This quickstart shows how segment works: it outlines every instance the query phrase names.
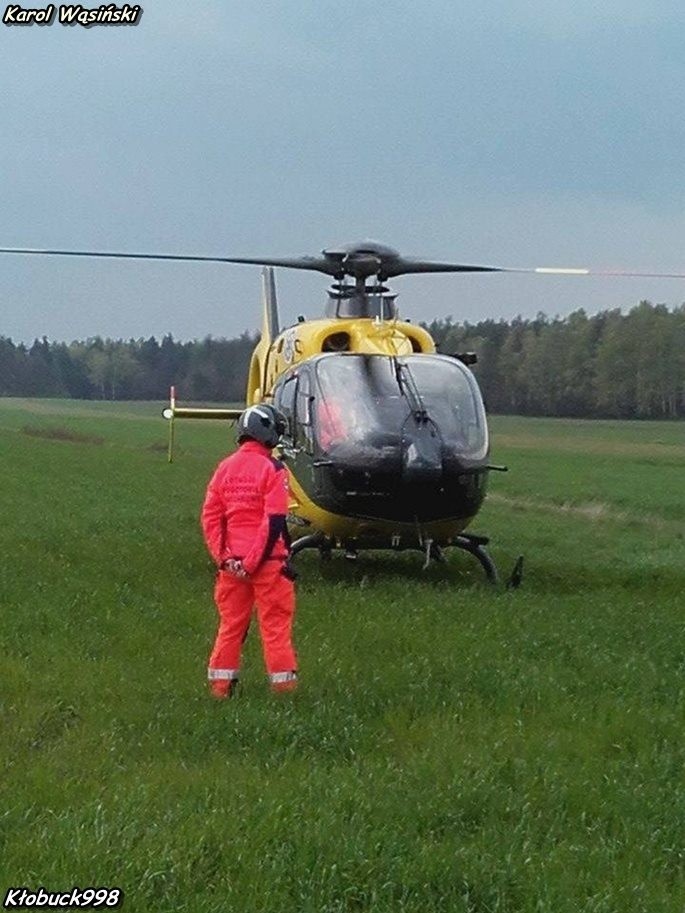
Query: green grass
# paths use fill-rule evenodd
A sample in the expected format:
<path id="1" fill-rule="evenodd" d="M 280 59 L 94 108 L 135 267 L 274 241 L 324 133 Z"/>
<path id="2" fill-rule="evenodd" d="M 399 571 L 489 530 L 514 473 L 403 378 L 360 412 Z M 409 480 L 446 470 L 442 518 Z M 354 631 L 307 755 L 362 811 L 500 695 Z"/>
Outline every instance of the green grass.
<path id="1" fill-rule="evenodd" d="M 205 663 L 215 629 L 211 570 L 199 535 L 198 514 L 206 482 L 228 439 L 225 427 L 197 423 L 179 427 L 179 459 L 168 467 L 159 405 L 4 400 L 0 402 L 0 470 L 2 481 L 0 663 L 0 890 L 19 884 L 61 891 L 77 885 L 120 885 L 129 912 L 372 913 L 681 913 L 685 904 L 684 672 L 683 427 L 675 424 L 493 419 L 493 461 L 509 463 L 510 473 L 491 477 L 491 498 L 473 528 L 493 535 L 492 554 L 506 573 L 519 553 L 527 556 L 524 586 L 516 593 L 488 590 L 468 555 L 455 555 L 448 566 L 421 573 L 419 555 L 364 555 L 355 566 L 301 555 L 297 629 L 303 684 L 298 694 L 277 700 L 267 692 L 257 637 L 248 638 L 242 697 L 224 705 L 205 696 Z"/>

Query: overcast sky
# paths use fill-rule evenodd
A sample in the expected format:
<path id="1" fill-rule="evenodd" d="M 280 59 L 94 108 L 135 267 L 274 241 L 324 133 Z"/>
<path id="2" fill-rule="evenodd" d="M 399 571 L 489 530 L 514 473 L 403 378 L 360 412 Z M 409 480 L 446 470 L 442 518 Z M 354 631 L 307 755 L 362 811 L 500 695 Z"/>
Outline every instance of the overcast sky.
<path id="1" fill-rule="evenodd" d="M 259 3 L 142 0 L 144 14 L 138 27 L 0 27 L 0 246 L 56 247 L 243 256 L 301 255 L 369 236 L 413 256 L 509 266 L 561 265 L 685 272 L 685 12 L 671 0 L 606 0 L 598 11 L 593 0 L 484 0 L 479 4 L 450 0 Z M 172 333 L 179 339 L 231 335 L 259 325 L 259 269 L 245 266 L 97 261 L 0 255 L 0 334 L 24 341 L 43 334 L 59 341 L 98 335 L 127 338 Z M 492 275 L 396 279 L 402 313 L 416 320 L 449 316 L 469 320 L 633 306 L 641 297 L 675 306 L 685 300 L 685 280 L 563 278 Z M 277 271 L 283 318 L 321 313 L 326 276 Z"/>

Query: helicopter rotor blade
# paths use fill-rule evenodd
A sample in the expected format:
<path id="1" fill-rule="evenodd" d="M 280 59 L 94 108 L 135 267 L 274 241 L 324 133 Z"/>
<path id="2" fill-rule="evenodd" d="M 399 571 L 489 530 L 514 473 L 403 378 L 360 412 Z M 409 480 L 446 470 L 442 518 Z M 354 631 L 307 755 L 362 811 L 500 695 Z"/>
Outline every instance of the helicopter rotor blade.
<path id="1" fill-rule="evenodd" d="M 506 271 L 505 268 L 491 266 L 448 263 L 399 258 L 383 265 L 381 270 L 383 277 L 390 278 L 407 274 L 453 272 L 497 272 Z"/>
<path id="2" fill-rule="evenodd" d="M 253 265 L 258 265 L 316 271 L 324 273 L 328 275 L 335 276 L 339 271 L 339 267 L 324 258 L 306 256 L 297 258 L 272 258 L 264 259 L 242 258 L 220 258 L 222 262 Z"/>
<path id="3" fill-rule="evenodd" d="M 509 272 L 520 272 L 551 275 L 567 275 L 616 277 L 659 278 L 673 278 L 678 279 L 685 278 L 685 273 L 659 272 L 647 272 L 627 270 L 599 270 L 587 268 L 555 267 L 511 268 L 503 270 Z"/>
<path id="4" fill-rule="evenodd" d="M 402 275 L 420 273 L 453 273 L 499 272 L 547 275 L 590 276 L 628 277 L 649 278 L 685 278 L 685 273 L 673 273 L 647 272 L 628 270 L 597 270 L 588 268 L 568 267 L 504 267 L 484 265 L 461 264 L 437 262 L 400 258 L 393 263 L 383 267 L 382 272 L 383 276 L 389 278 Z"/>
<path id="5" fill-rule="evenodd" d="M 629 270 L 601 270 L 571 267 L 507 267 L 430 261 L 403 257 L 395 250 L 374 242 L 364 242 L 364 245 L 350 245 L 340 249 L 323 250 L 323 256 L 312 256 L 277 258 L 250 258 L 173 254 L 0 247 L 0 253 L 35 255 L 192 262 L 229 263 L 287 268 L 320 272 L 341 280 L 346 274 L 362 280 L 375 274 L 382 280 L 409 274 L 444 273 L 476 273 L 497 272 L 551 275 L 685 279 L 685 272 L 648 272 Z"/>
<path id="6" fill-rule="evenodd" d="M 176 254 L 119 252 L 20 248 L 7 248 L 1 247 L 0 253 L 57 256 L 128 259 L 173 261 L 209 262 L 232 263 L 254 265 L 271 266 L 318 271 L 334 276 L 339 270 L 338 266 L 323 258 L 315 257 L 285 258 L 240 258 Z"/>

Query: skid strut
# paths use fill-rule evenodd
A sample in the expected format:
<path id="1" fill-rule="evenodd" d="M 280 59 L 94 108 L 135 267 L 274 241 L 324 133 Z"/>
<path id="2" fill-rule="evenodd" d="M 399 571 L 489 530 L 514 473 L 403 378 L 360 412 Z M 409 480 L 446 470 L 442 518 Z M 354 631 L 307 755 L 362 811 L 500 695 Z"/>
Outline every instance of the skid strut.
<path id="1" fill-rule="evenodd" d="M 473 555 L 482 567 L 489 583 L 497 584 L 499 578 L 496 566 L 485 547 L 489 541 L 488 537 L 463 532 L 452 540 L 449 547 L 456 547 Z M 291 556 L 295 557 L 298 553 L 306 549 L 318 549 L 323 560 L 329 559 L 332 551 L 336 546 L 335 542 L 322 532 L 316 532 L 300 537 L 294 541 L 291 548 Z M 445 563 L 444 547 L 438 546 L 433 540 L 427 539 L 422 550 L 425 557 L 424 570 L 432 560 L 441 563 Z M 356 549 L 348 549 L 347 554 L 353 551 L 356 558 Z M 518 582 L 509 585 L 517 586 Z"/>
<path id="2" fill-rule="evenodd" d="M 470 553 L 476 558 L 481 565 L 486 575 L 488 582 L 494 585 L 498 582 L 498 572 L 495 564 L 485 548 L 489 541 L 488 537 L 480 536 L 474 534 L 462 533 L 453 540 L 452 545 Z"/>
<path id="3" fill-rule="evenodd" d="M 316 533 L 305 535 L 295 540 L 292 544 L 290 553 L 293 558 L 296 555 L 301 551 L 308 548 L 317 548 L 321 550 L 322 554 L 327 553 L 329 556 L 331 547 L 328 539 L 323 532 L 316 532 Z"/>

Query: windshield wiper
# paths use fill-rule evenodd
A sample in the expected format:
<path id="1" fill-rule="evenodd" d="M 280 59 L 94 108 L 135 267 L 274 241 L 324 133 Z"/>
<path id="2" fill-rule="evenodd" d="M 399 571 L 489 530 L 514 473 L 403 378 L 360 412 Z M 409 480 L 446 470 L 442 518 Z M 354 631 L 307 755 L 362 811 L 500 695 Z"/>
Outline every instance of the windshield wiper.
<path id="1" fill-rule="evenodd" d="M 400 391 L 408 400 L 412 414 L 415 420 L 420 423 L 429 421 L 430 417 L 426 408 L 411 370 L 407 364 L 399 361 L 397 357 L 393 356 L 392 360 L 396 379 Z"/>

